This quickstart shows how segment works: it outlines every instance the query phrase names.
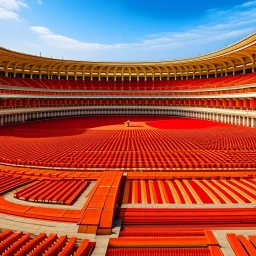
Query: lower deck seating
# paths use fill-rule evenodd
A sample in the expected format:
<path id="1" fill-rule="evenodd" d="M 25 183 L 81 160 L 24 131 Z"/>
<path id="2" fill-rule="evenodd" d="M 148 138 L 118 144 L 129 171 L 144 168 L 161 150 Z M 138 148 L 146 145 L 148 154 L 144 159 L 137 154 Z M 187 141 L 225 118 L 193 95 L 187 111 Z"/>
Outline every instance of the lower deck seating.
<path id="1" fill-rule="evenodd" d="M 106 255 L 112 256 L 117 255 L 131 256 L 140 255 L 164 255 L 185 256 L 189 255 L 196 256 L 221 256 L 222 254 L 217 241 L 211 231 L 172 231 L 167 228 L 152 227 L 138 227 L 137 232 L 133 226 L 133 228 L 127 226 L 122 228 L 119 238 L 110 238 Z"/>
<path id="2" fill-rule="evenodd" d="M 106 256 L 171 256 L 215 256 L 210 253 L 210 249 L 206 248 L 135 248 L 137 249 L 129 248 L 116 248 L 114 249 L 112 248 L 107 250 Z"/>
<path id="3" fill-rule="evenodd" d="M 119 237 L 205 237 L 205 232 L 203 231 L 193 231 L 174 230 L 170 230 L 170 228 L 164 227 L 158 227 L 160 226 L 155 227 L 151 226 L 147 227 L 142 227 L 138 226 L 134 227 L 127 226 L 123 226 L 119 234 Z"/>
<path id="4" fill-rule="evenodd" d="M 121 220 L 123 225 L 134 225 L 138 226 L 145 225 L 151 225 L 153 223 L 162 227 L 166 226 L 172 229 L 184 228 L 184 226 L 195 229 L 200 230 L 200 229 L 222 227 L 228 228 L 241 227 L 256 227 L 256 208 L 214 208 L 204 208 L 203 206 L 200 208 L 190 208 L 192 209 L 185 208 L 181 209 L 171 208 L 124 208 L 118 209 L 117 214 L 117 218 Z"/>
<path id="5" fill-rule="evenodd" d="M 255 193 L 256 183 L 256 179 L 251 179 L 207 180 L 195 180 L 197 179 L 189 180 L 184 179 L 168 180 L 153 180 L 150 179 L 146 180 L 127 180 L 124 186 L 124 190 L 122 203 L 125 204 L 219 204 L 256 203 L 256 197 Z"/>
<path id="6" fill-rule="evenodd" d="M 14 193 L 14 198 L 22 199 L 28 201 L 46 202 L 51 203 L 64 204 L 69 205 L 73 204 L 78 197 L 86 188 L 89 184 L 89 182 L 82 180 L 47 180 L 45 181 L 39 181 L 35 182 L 29 186 L 22 188 Z"/>
<path id="7" fill-rule="evenodd" d="M 51 256 L 57 255 L 62 256 L 69 256 L 73 255 L 78 256 L 87 256 L 91 255 L 95 246 L 95 242 L 91 242 L 87 239 L 82 240 L 81 242 L 75 237 L 68 238 L 67 236 L 57 236 L 56 234 L 52 234 L 48 236 L 44 233 L 37 235 L 26 234 L 22 232 L 15 232 L 11 230 L 6 230 L 1 232 L 0 233 L 0 255 L 5 256 L 9 256 L 13 255 L 20 256 L 28 255 L 33 256 L 40 256 L 38 255 Z"/>
<path id="8" fill-rule="evenodd" d="M 14 177 L 11 175 L 5 175 L 0 173 L 0 195 L 5 193 L 18 187 L 29 183 L 31 182 L 31 180 L 27 178 L 18 177 Z"/>
<path id="9" fill-rule="evenodd" d="M 256 235 L 252 236 L 254 235 L 249 235 L 247 239 L 244 235 L 228 234 L 227 233 L 227 238 L 236 256 L 255 256 L 256 254 Z M 254 233 L 256 234 L 256 232 Z"/>
<path id="10" fill-rule="evenodd" d="M 158 128 L 152 127 L 148 129 L 134 130 L 115 128 L 106 129 L 104 125 L 109 126 L 122 123 L 127 117 L 110 117 L 90 118 L 71 118 L 14 125 L 7 130 L 4 127 L 0 128 L 0 161 L 7 164 L 29 166 L 44 166 L 52 168 L 130 168 L 140 168 L 169 170 L 175 168 L 256 168 L 256 129 L 227 125 L 201 120 L 200 127 L 195 128 L 194 123 L 200 121 L 191 119 L 170 118 L 172 127 L 167 129 L 163 127 Z M 97 129 L 87 129 L 86 122 L 91 124 L 95 121 Z M 100 125 L 98 119 L 105 120 Z M 182 128 L 179 123 L 183 123 Z"/>

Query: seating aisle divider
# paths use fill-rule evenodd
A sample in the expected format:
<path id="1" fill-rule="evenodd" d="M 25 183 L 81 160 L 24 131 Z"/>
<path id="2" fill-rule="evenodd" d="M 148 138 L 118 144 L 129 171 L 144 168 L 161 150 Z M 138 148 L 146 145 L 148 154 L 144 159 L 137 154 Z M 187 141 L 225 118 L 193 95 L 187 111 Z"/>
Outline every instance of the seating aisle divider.
<path id="1" fill-rule="evenodd" d="M 106 235 L 111 233 L 112 225 L 115 212 L 116 205 L 118 200 L 118 195 L 120 190 L 120 186 L 122 178 L 123 172 L 110 171 L 108 172 L 104 172 L 100 178 L 99 178 L 90 194 L 86 203 L 83 208 L 82 215 L 78 223 L 79 227 L 78 232 L 81 233 L 91 233 L 101 235 Z"/>

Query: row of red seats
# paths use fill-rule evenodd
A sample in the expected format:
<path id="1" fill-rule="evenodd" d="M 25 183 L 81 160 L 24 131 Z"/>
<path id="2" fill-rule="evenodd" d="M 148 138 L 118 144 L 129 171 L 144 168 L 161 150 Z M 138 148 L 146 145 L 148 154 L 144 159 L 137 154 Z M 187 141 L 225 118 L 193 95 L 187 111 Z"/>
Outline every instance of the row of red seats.
<path id="1" fill-rule="evenodd" d="M 3 256 L 9 256 L 13 255 L 20 256 L 28 255 L 33 256 L 39 255 L 50 256 L 56 255 L 63 256 L 69 256 L 73 255 L 76 256 L 80 256 L 91 255 L 93 251 L 95 246 L 95 242 L 91 242 L 87 239 L 82 240 L 82 242 L 77 245 L 78 241 L 76 237 L 58 236 L 56 234 L 52 234 L 48 236 L 44 233 L 42 233 L 36 236 L 32 236 L 31 234 L 25 234 L 22 232 L 15 232 L 11 230 L 6 230 L 1 232 L 0 233 L 0 254 Z"/>
<path id="2" fill-rule="evenodd" d="M 146 229 L 147 231 L 147 227 L 143 227 L 139 230 L 144 230 L 146 236 L 137 237 L 136 235 L 134 236 L 114 238 L 110 238 L 108 246 L 107 255 L 175 255 L 179 256 L 192 255 L 198 255 L 221 256 L 222 254 L 220 250 L 218 242 L 211 231 L 187 231 L 189 232 L 183 231 L 181 236 L 181 232 L 175 231 L 180 235 L 176 236 L 167 236 L 163 235 L 155 236 L 147 236 L 148 232 L 145 232 Z M 149 229 L 157 231 L 159 227 Z"/>
<path id="3" fill-rule="evenodd" d="M 24 188 L 20 189 L 14 193 L 14 197 L 20 199 L 28 201 L 44 202 L 70 205 L 74 203 L 79 196 L 86 188 L 89 184 L 89 182 L 81 180 L 75 180 L 71 181 L 63 180 L 48 180 L 46 181 L 39 181 L 35 182 L 31 185 Z"/>
<path id="4" fill-rule="evenodd" d="M 227 94 L 231 94 L 244 93 L 255 92 L 256 88 L 251 85 L 247 88 L 240 88 L 242 89 L 236 88 L 224 87 L 220 90 L 216 91 L 214 87 L 212 90 L 203 91 L 199 91 L 195 89 L 195 91 L 191 90 L 181 90 L 177 92 L 177 90 L 159 91 L 130 91 L 125 92 L 121 91 L 109 91 L 102 93 L 103 92 L 91 91 L 90 92 L 84 91 L 73 91 L 71 90 L 66 92 L 66 91 L 61 92 L 52 90 L 42 91 L 38 90 L 34 91 L 32 90 L 30 91 L 28 87 L 26 90 L 17 90 L 11 88 L 5 89 L 1 89 L 1 80 L 0 83 L 0 94 L 13 94 L 38 95 L 61 96 L 104 96 L 102 95 L 109 96 L 165 96 L 180 96 L 187 95 L 185 96 L 194 95 L 206 95 Z"/>
<path id="5" fill-rule="evenodd" d="M 212 88 L 217 87 L 230 86 L 247 84 L 251 84 L 256 82 L 256 78 L 255 73 L 251 73 L 253 74 L 248 74 L 232 76 L 228 76 L 216 78 L 181 80 L 159 81 L 96 81 L 84 80 L 86 81 L 78 80 L 59 80 L 37 79 L 24 79 L 18 78 L 0 77 L 0 84 L 4 85 L 37 88 L 55 89 L 66 90 L 159 90 L 182 89 Z"/>
<path id="6" fill-rule="evenodd" d="M 256 254 L 256 235 L 249 235 L 247 239 L 244 235 L 228 234 L 227 233 L 227 238 L 234 252 L 235 252 L 236 256 L 255 256 Z"/>
<path id="7" fill-rule="evenodd" d="M 184 230 L 170 230 L 170 228 L 158 226 L 156 227 L 151 226 L 147 227 L 143 226 L 136 226 L 132 227 L 128 226 L 122 226 L 119 235 L 119 237 L 205 237 L 205 233 L 204 231 Z"/>
<path id="8" fill-rule="evenodd" d="M 256 208 L 249 209 L 243 208 L 210 208 L 182 209 L 177 209 L 145 208 L 122 208 L 117 210 L 117 215 L 118 219 L 122 220 L 122 225 L 152 225 L 153 222 L 156 225 L 163 225 L 170 226 L 176 229 L 182 227 L 183 229 L 185 225 L 190 228 L 203 229 L 201 228 L 210 227 L 226 227 L 228 230 L 228 227 L 255 227 L 256 221 Z"/>
<path id="9" fill-rule="evenodd" d="M 15 177 L 14 177 L 11 175 L 6 175 L 0 174 L 0 195 L 8 192 L 9 191 L 21 186 L 25 185 L 31 182 L 31 180 L 27 178 Z"/>
<path id="10" fill-rule="evenodd" d="M 184 180 L 176 180 L 172 181 L 168 180 L 145 180 L 141 181 L 135 180 L 127 180 L 125 185 L 122 202 L 124 204 L 221 204 L 244 203 L 256 203 L 256 196 L 254 192 L 256 187 L 256 179 L 238 180 L 233 179 L 229 180 Z"/>
<path id="11" fill-rule="evenodd" d="M 197 107 L 211 107 L 237 109 L 252 109 L 256 108 L 256 100 L 251 98 L 252 99 L 243 99 L 214 99 L 210 100 L 200 99 L 158 99 L 106 99 L 0 99 L 0 108 L 4 109 L 21 108 L 49 107 L 68 106 L 128 106 L 170 106 Z"/>
<path id="12" fill-rule="evenodd" d="M 89 131 L 78 136 L 46 138 L 42 138 L 35 143 L 35 139 L 28 138 L 24 139 L 6 136 L 1 139 L 2 146 L 0 150 L 1 156 L 0 161 L 4 163 L 32 166 L 36 166 L 92 168 L 130 168 L 134 167 L 153 168 L 171 168 L 175 167 L 200 168 L 232 168 L 236 167 L 241 168 L 252 167 L 256 166 L 256 155 L 255 151 L 256 139 L 255 133 L 253 129 L 248 129 L 243 134 L 244 128 L 232 126 L 226 127 L 220 128 L 205 129 L 170 130 L 162 131 L 157 130 L 129 131 Z M 76 149 L 64 154 L 72 143 Z"/>
<path id="13" fill-rule="evenodd" d="M 88 182 L 97 180 L 102 174 L 102 172 L 90 171 L 79 171 L 73 172 L 75 171 L 60 170 L 56 171 L 52 170 L 40 169 L 35 169 L 20 167 L 12 167 L 10 166 L 7 168 L 0 169 L 0 175 L 12 175 L 13 177 L 28 178 L 32 180 L 36 180 L 39 178 L 43 179 L 48 180 L 55 178 L 64 179 L 75 180 L 86 179 Z"/>
<path id="14" fill-rule="evenodd" d="M 49 130 L 47 126 L 51 127 L 54 121 L 39 122 L 32 124 L 24 124 L 20 126 L 13 126 L 14 130 L 0 130 L 1 137 L 0 140 L 2 147 L 0 148 L 1 162 L 11 164 L 33 166 L 44 166 L 66 168 L 152 168 L 256 168 L 256 134 L 254 129 L 228 125 L 217 124 L 213 122 L 205 121 L 200 122 L 201 127 L 191 128 L 197 120 L 185 119 L 173 119 L 169 126 L 162 119 L 163 128 L 159 129 L 141 130 L 103 130 L 86 130 L 87 126 L 81 129 L 68 125 L 76 118 L 59 121 L 62 126 L 70 128 L 63 131 Z M 184 129 L 178 125 L 184 120 L 183 126 L 187 125 L 188 129 Z M 86 122 L 95 119 L 83 118 Z M 148 125 L 154 126 L 154 122 L 149 122 Z M 202 128 L 204 125 L 208 125 L 209 127 Z M 110 120 L 116 120 L 111 116 Z M 70 151 L 70 145 L 72 145 L 72 151 Z M 40 133 L 41 139 L 37 138 Z"/>
<path id="15" fill-rule="evenodd" d="M 135 248 L 137 249 L 129 248 L 109 248 L 107 251 L 106 256 L 171 256 L 216 256 L 210 253 L 210 249 L 206 248 Z"/>

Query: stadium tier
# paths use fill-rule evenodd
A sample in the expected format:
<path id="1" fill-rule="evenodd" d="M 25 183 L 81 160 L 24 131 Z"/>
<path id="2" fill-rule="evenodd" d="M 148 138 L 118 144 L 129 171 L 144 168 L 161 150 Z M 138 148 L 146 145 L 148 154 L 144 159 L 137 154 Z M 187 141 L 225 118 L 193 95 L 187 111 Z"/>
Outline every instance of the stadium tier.
<path id="1" fill-rule="evenodd" d="M 16 87 L 20 87 L 28 89 L 32 88 L 54 90 L 62 90 L 75 91 L 79 90 L 86 91 L 129 91 L 133 90 L 142 91 L 154 91 L 177 90 L 209 89 L 214 88 L 231 87 L 248 85 L 255 84 L 256 80 L 256 76 L 253 72 L 252 74 L 248 74 L 231 76 L 227 76 L 216 78 L 188 79 L 181 80 L 145 81 L 102 81 L 80 80 L 70 80 L 36 79 L 22 78 L 0 77 L 0 83 L 1 87 L 12 89 Z"/>
<path id="2" fill-rule="evenodd" d="M 0 48 L 0 254 L 5 256 L 22 255 L 86 255 L 130 256 L 134 255 L 221 256 L 238 255 L 255 256 L 256 196 L 256 34 L 218 52 L 186 60 L 149 63 L 111 63 L 71 61 L 33 56 Z"/>

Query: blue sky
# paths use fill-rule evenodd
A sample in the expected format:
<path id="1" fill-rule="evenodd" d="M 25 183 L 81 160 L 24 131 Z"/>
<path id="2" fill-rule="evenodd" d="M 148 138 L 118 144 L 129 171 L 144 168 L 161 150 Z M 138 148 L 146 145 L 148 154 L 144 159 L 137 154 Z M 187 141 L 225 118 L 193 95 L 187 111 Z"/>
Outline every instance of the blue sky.
<path id="1" fill-rule="evenodd" d="M 247 36 L 256 30 L 256 1 L 222 0 L 207 1 L 203 0 L 186 1 L 156 0 L 0 0 L 0 45 L 9 49 L 37 55 L 41 52 L 43 56 L 57 58 L 97 61 L 152 61 L 171 60 L 192 57 L 205 54 L 222 48 Z"/>

